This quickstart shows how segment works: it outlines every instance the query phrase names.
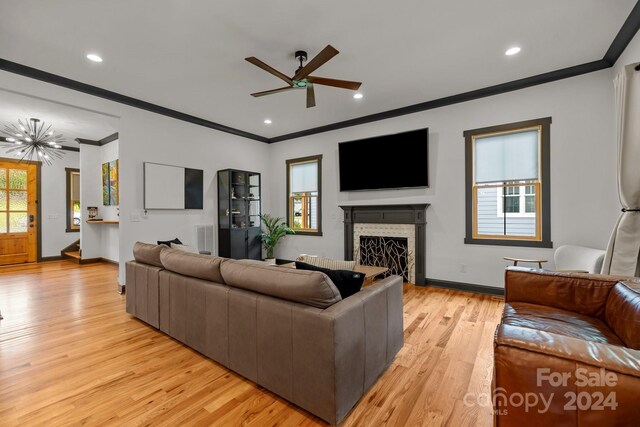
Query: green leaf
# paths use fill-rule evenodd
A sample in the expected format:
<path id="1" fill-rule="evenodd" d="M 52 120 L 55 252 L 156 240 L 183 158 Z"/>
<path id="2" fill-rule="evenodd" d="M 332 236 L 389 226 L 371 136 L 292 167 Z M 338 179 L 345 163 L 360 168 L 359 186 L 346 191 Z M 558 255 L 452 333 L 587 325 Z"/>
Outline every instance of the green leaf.
<path id="1" fill-rule="evenodd" d="M 263 231 L 261 236 L 261 240 L 266 252 L 268 258 L 272 258 L 274 250 L 280 240 L 288 234 L 296 234 L 290 227 L 289 228 L 282 217 L 274 217 L 268 214 L 265 214 L 261 216 L 263 227 Z"/>

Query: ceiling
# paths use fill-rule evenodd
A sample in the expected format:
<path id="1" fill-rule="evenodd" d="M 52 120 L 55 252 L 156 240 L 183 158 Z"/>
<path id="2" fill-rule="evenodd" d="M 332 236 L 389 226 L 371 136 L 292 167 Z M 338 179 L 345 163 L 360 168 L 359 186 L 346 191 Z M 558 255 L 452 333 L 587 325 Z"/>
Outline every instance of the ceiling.
<path id="1" fill-rule="evenodd" d="M 402 2 L 340 1 L 245 0 L 241 1 L 167 0 L 108 1 L 60 0 L 53 2 L 0 0 L 0 58 L 26 65 L 218 123 L 271 138 L 275 136 L 342 121 L 601 59 L 635 4 L 636 0 L 457 0 L 406 0 Z M 329 43 L 342 52 L 314 73 L 319 76 L 362 81 L 363 100 L 353 100 L 351 91 L 316 85 L 317 107 L 306 109 L 304 91 L 292 91 L 259 98 L 250 97 L 250 93 L 284 86 L 281 81 L 243 60 L 252 55 L 291 76 L 297 66 L 292 52 L 302 48 L 312 57 Z M 86 60 L 86 53 L 97 53 L 105 59 L 100 65 Z M 508 57 L 503 54 L 507 48 L 517 45 L 523 48 L 520 54 Z M 262 123 L 267 117 L 274 122 L 269 126 Z"/>
<path id="2" fill-rule="evenodd" d="M 48 125 L 52 124 L 52 129 L 63 135 L 65 139 L 64 146 L 73 147 L 79 147 L 76 138 L 99 140 L 117 132 L 118 119 L 114 117 L 34 97 L 24 95 L 11 91 L 0 89 L 0 126 L 4 127 L 5 124 L 16 123 L 18 119 L 27 120 L 31 118 L 39 118 Z"/>

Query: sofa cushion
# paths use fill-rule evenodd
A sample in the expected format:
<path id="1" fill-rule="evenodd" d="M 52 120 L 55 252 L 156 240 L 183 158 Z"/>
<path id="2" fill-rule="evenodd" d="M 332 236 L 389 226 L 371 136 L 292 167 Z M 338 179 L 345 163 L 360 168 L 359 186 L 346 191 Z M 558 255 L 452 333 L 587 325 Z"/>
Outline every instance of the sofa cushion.
<path id="1" fill-rule="evenodd" d="M 174 249 L 165 249 L 161 254 L 161 262 L 165 269 L 183 275 L 211 281 L 219 283 L 225 283 L 223 279 L 220 269 L 225 258 L 214 256 L 191 253 Z"/>
<path id="2" fill-rule="evenodd" d="M 311 265 L 323 268 L 334 270 L 354 270 L 356 263 L 355 261 L 351 261 L 335 260 L 316 256 L 306 255 L 300 255 L 296 261 L 304 262 Z"/>
<path id="3" fill-rule="evenodd" d="M 606 322 L 628 347 L 638 350 L 640 350 L 640 284 L 629 282 L 621 282 L 616 284 L 610 293 L 606 304 L 605 315 Z"/>
<path id="4" fill-rule="evenodd" d="M 163 267 L 160 257 L 161 253 L 167 248 L 163 245 L 157 245 L 140 242 L 135 242 L 133 250 L 134 259 L 138 262 L 158 267 Z"/>
<path id="5" fill-rule="evenodd" d="M 527 303 L 512 302 L 505 304 L 502 320 L 502 324 L 540 330 L 556 334 L 589 341 L 618 345 L 624 345 L 619 337 L 602 321 L 596 318 L 576 313 L 546 306 Z"/>
<path id="6" fill-rule="evenodd" d="M 334 304 L 342 299 L 338 290 L 331 280 L 324 273 L 313 271 L 306 271 L 270 265 L 262 262 L 247 260 L 228 260 L 222 264 L 221 269 L 222 275 L 227 285 L 263 294 L 320 308 L 326 308 Z"/>
<path id="7" fill-rule="evenodd" d="M 365 274 L 353 271 L 345 270 L 333 270 L 316 266 L 302 262 L 296 261 L 295 263 L 296 269 L 322 272 L 328 276 L 337 288 L 343 300 L 344 299 L 360 291 L 365 278 Z"/>
<path id="8" fill-rule="evenodd" d="M 198 254 L 199 253 L 197 249 L 192 246 L 183 244 L 171 243 L 169 248 L 185 252 Z"/>

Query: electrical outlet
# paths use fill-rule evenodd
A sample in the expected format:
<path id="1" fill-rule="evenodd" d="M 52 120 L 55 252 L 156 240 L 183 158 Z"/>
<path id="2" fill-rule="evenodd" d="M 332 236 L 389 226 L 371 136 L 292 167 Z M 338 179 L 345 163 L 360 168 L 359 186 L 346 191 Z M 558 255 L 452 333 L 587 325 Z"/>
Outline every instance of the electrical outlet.
<path id="1" fill-rule="evenodd" d="M 463 264 L 460 267 L 460 272 L 463 273 L 467 273 L 467 266 Z"/>

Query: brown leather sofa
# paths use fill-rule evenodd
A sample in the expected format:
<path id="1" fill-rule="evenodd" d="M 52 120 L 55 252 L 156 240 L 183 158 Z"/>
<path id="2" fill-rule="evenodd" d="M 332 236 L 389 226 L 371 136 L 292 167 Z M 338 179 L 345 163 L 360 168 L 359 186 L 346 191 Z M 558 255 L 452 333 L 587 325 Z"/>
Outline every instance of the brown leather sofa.
<path id="1" fill-rule="evenodd" d="M 248 260 L 239 261 L 178 251 L 160 246 L 135 243 L 134 260 L 126 263 L 126 311 L 219 363 L 332 424 L 340 422 L 391 363 L 403 344 L 403 310 L 401 277 L 393 276 L 374 284 L 343 300 L 335 286 L 327 276 L 320 272 L 296 270 Z"/>
<path id="2" fill-rule="evenodd" d="M 513 267 L 508 267 L 505 278 L 505 304 L 502 320 L 495 334 L 493 391 L 494 421 L 495 426 L 623 426 L 640 425 L 640 283 L 629 278 L 575 273 L 561 273 Z"/>

